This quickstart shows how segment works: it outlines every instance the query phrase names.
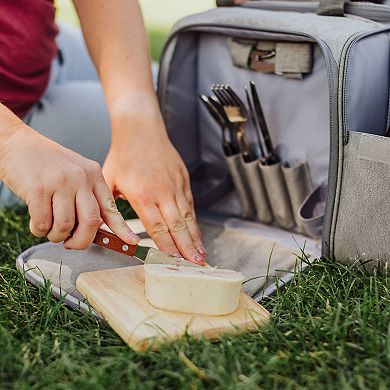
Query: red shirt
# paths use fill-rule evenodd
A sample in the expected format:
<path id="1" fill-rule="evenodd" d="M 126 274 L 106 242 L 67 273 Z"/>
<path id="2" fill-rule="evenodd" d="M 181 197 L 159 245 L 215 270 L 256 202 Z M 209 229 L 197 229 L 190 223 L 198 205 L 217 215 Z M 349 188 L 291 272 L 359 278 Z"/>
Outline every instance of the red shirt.
<path id="1" fill-rule="evenodd" d="M 20 117 L 24 116 L 43 95 L 49 79 L 51 63 L 57 52 L 55 40 L 58 30 L 54 22 L 55 10 L 53 0 L 0 0 L 0 102 L 4 104 Z"/>

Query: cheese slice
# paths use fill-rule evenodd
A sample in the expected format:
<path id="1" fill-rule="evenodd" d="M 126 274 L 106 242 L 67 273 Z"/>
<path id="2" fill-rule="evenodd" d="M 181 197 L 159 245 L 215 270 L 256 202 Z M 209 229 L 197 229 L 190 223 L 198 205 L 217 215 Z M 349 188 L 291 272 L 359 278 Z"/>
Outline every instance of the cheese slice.
<path id="1" fill-rule="evenodd" d="M 231 270 L 211 268 L 179 266 L 163 264 L 145 264 L 145 293 L 146 297 L 151 304 L 156 307 L 162 309 L 187 313 L 211 315 L 224 315 L 229 314 L 236 310 L 238 306 L 240 296 L 241 286 L 244 279 L 241 273 Z"/>

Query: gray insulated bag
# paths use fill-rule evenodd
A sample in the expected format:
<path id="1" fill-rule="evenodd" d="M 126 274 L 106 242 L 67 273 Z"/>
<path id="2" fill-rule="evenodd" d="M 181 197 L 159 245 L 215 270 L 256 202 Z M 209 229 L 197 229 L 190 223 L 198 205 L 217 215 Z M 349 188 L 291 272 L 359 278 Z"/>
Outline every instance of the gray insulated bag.
<path id="1" fill-rule="evenodd" d="M 309 251 L 311 257 L 330 256 L 347 264 L 361 263 L 370 271 L 385 267 L 390 256 L 390 60 L 390 8 L 384 4 L 334 1 L 313 2 L 263 1 L 222 1 L 216 9 L 184 18 L 176 24 L 170 34 L 161 59 L 158 93 L 161 107 L 170 137 L 189 169 L 194 197 L 200 219 L 212 224 L 231 227 L 244 236 L 236 242 L 245 253 L 245 232 L 255 232 L 276 245 L 292 245 L 286 241 L 292 237 L 304 238 L 304 244 L 297 245 L 297 253 Z M 223 147 L 223 130 L 199 98 L 200 94 L 212 95 L 211 87 L 229 85 L 246 105 L 245 86 L 254 81 L 278 160 L 266 164 L 257 144 L 256 131 L 260 127 L 247 105 L 247 117 L 234 127 L 238 132 L 243 128 L 254 158 L 247 160 L 242 151 L 227 153 Z M 252 255 L 267 260 L 271 255 L 269 246 L 262 246 L 262 241 Z M 245 257 L 240 263 L 245 266 Z"/>

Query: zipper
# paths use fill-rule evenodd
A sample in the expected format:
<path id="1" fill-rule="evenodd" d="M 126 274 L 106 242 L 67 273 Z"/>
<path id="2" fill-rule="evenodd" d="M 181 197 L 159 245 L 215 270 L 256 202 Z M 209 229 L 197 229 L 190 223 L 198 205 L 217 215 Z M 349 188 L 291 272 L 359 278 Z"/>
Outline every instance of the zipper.
<path id="1" fill-rule="evenodd" d="M 345 94 L 348 66 L 352 47 L 360 40 L 368 36 L 388 31 L 390 31 L 389 27 L 378 30 L 360 33 L 359 33 L 349 39 L 345 44 L 342 51 L 340 61 L 339 85 L 338 92 L 338 98 L 339 106 L 338 117 L 343 118 L 342 122 L 339 122 L 338 136 L 342 136 L 342 145 L 345 146 L 349 140 L 349 132 L 347 128 L 346 113 L 345 106 L 346 108 L 346 92 Z M 338 175 L 338 166 L 334 175 L 333 180 L 337 180 L 332 187 L 334 188 L 333 195 L 333 207 L 327 211 L 325 217 L 327 217 L 329 224 L 324 223 L 324 229 L 326 225 L 329 230 L 323 237 L 331 237 L 331 225 L 335 201 Z M 333 241 L 331 246 L 329 241 L 329 250 L 335 246 Z M 329 184 L 332 179 L 330 171 L 329 172 Z M 338 156 L 336 160 L 338 165 Z M 331 156 L 329 160 L 333 160 Z M 330 170 L 332 165 L 330 163 Z M 330 152 L 332 153 L 333 147 Z M 330 213 L 332 209 L 332 215 Z M 330 195 L 328 191 L 328 196 Z"/>
<path id="2" fill-rule="evenodd" d="M 337 65 L 330 49 L 325 42 L 310 34 L 284 30 L 262 30 L 245 26 L 237 26 L 226 24 L 205 24 L 197 23 L 180 28 L 170 35 L 162 51 L 161 58 L 163 59 L 171 43 L 176 37 L 184 32 L 208 27 L 243 31 L 263 32 L 289 34 L 306 37 L 317 43 L 321 49 L 324 55 L 327 72 L 329 92 L 329 113 L 330 135 L 328 183 L 326 197 L 327 201 L 326 206 L 324 220 L 322 240 L 322 253 L 325 257 L 329 255 L 329 250 L 328 246 L 330 239 L 331 225 L 334 206 L 338 171 L 339 140 L 338 121 L 338 98 L 337 91 L 339 74 Z M 160 70 L 158 90 L 161 108 L 164 106 L 163 99 L 165 95 L 165 91 L 160 91 L 160 82 L 161 68 Z"/>
<path id="3" fill-rule="evenodd" d="M 252 0 L 243 3 L 234 5 L 234 7 L 249 8 L 273 11 L 302 12 L 305 13 L 316 13 L 319 3 L 315 1 L 302 1 L 256 0 Z M 372 20 L 373 21 L 381 23 L 390 23 L 390 7 L 386 5 L 355 1 L 357 2 L 345 3 L 345 13 Z"/>
<path id="4" fill-rule="evenodd" d="M 352 49 L 354 45 L 359 41 L 369 36 L 382 33 L 390 30 L 389 26 L 385 28 L 369 32 L 359 33 L 353 37 L 346 43 L 344 47 L 341 55 L 340 68 L 340 94 L 339 99 L 343 102 L 342 107 L 343 111 L 339 113 L 343 120 L 343 127 L 341 130 L 343 138 L 343 145 L 347 145 L 349 138 L 349 132 L 347 126 L 346 109 L 345 111 L 346 103 L 346 92 L 345 94 L 346 87 L 348 68 Z"/>

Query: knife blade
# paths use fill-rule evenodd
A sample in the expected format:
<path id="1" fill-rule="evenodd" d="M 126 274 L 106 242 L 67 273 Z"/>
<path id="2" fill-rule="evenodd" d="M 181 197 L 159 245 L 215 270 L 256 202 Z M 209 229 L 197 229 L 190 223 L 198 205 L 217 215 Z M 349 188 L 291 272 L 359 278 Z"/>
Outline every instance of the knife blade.
<path id="1" fill-rule="evenodd" d="M 276 154 L 272 142 L 267 124 L 265 118 L 260 101 L 259 97 L 257 92 L 255 83 L 251 80 L 250 86 L 253 104 L 255 109 L 255 113 L 257 117 L 263 137 L 267 155 L 265 156 L 270 165 L 271 164 L 276 163 L 280 161 L 279 157 Z"/>
<path id="2" fill-rule="evenodd" d="M 202 267 L 202 266 L 181 258 L 177 258 L 157 249 L 149 247 L 145 247 L 138 245 L 132 245 L 128 244 L 122 240 L 115 234 L 102 229 L 98 229 L 93 243 L 103 248 L 111 250 L 136 258 L 144 263 L 153 264 L 168 264 L 180 266 L 198 267 Z"/>
<path id="3" fill-rule="evenodd" d="M 253 105 L 249 95 L 247 87 L 245 85 L 245 93 L 246 97 L 251 121 L 255 130 L 256 136 L 258 143 L 259 148 L 260 150 L 261 158 L 265 158 L 266 157 L 266 153 L 265 149 L 264 142 L 261 131 Z"/>

